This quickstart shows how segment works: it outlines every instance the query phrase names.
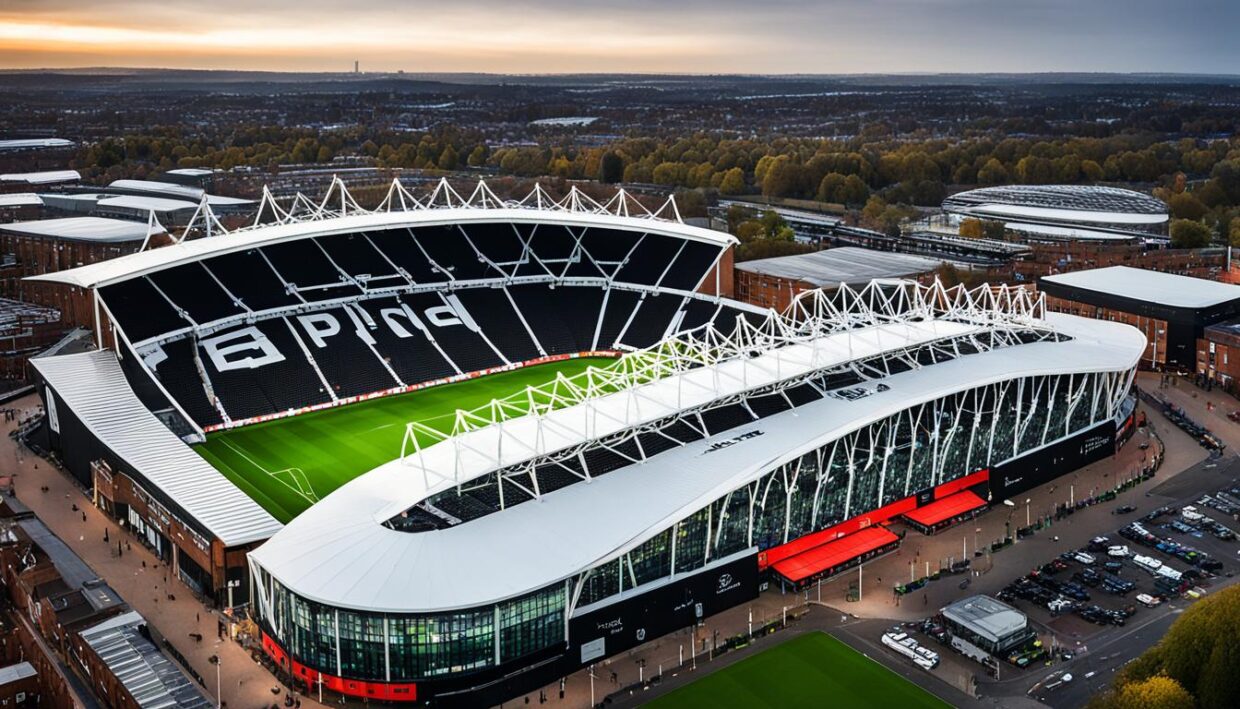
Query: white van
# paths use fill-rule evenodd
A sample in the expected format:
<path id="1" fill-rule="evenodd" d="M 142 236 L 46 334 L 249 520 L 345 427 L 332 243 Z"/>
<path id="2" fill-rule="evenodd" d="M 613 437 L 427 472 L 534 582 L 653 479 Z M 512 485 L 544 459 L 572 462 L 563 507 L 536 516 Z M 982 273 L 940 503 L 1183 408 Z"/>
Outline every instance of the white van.
<path id="1" fill-rule="evenodd" d="M 1156 574 L 1158 569 L 1162 567 L 1162 562 L 1155 558 L 1149 556 L 1135 555 L 1132 559 L 1134 564 L 1152 574 Z"/>
<path id="2" fill-rule="evenodd" d="M 1129 548 L 1125 545 L 1116 545 L 1108 548 L 1107 554 L 1111 557 L 1116 558 L 1121 558 L 1129 556 Z"/>
<path id="3" fill-rule="evenodd" d="M 1199 522 L 1204 519 L 1204 515 L 1198 512 L 1196 508 L 1192 506 L 1184 506 L 1180 512 L 1180 516 L 1186 521 L 1192 523 Z"/>

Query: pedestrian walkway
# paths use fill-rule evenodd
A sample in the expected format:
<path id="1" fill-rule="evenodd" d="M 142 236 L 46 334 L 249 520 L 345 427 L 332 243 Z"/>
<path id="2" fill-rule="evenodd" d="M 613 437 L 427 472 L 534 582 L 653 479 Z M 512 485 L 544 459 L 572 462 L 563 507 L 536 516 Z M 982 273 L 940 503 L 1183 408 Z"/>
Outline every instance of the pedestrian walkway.
<path id="1" fill-rule="evenodd" d="M 70 477 L 17 445 L 8 435 L 0 436 L 0 460 L 14 475 L 15 495 L 139 613 L 180 652 L 205 683 L 208 695 L 217 696 L 217 668 L 208 661 L 212 655 L 220 656 L 218 691 L 227 706 L 248 709 L 283 705 L 283 690 L 271 691 L 279 685 L 271 673 L 254 661 L 238 643 L 218 638 L 218 618 L 212 609 L 195 599 L 189 588 L 171 574 L 171 570 L 96 508 Z M 11 404 L 20 409 L 34 409 L 39 399 L 30 395 Z M 16 427 L 16 422 L 0 422 L 6 435 Z M 316 702 L 304 698 L 302 707 L 321 706 Z M 117 541 L 128 541 L 118 555 Z"/>

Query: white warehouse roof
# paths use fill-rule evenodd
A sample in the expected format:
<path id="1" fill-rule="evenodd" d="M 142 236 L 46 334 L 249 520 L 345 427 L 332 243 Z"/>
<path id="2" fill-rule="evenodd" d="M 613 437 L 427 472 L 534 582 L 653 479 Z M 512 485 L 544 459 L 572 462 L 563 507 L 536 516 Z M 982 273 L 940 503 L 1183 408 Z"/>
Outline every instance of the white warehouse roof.
<path id="1" fill-rule="evenodd" d="M 1124 266 L 1107 267 L 1046 276 L 1040 281 L 1121 297 L 1150 302 L 1170 307 L 1193 308 L 1205 308 L 1240 299 L 1240 286 L 1204 279 Z"/>
<path id="2" fill-rule="evenodd" d="M 906 254 L 880 251 L 858 247 L 839 247 L 801 254 L 739 262 L 734 266 L 739 270 L 755 274 L 803 281 L 820 288 L 835 288 L 842 284 L 863 284 L 875 279 L 899 278 L 931 272 L 942 264 L 941 260 Z"/>
<path id="3" fill-rule="evenodd" d="M 57 170 L 36 172 L 0 174 L 0 182 L 20 183 L 36 185 L 81 181 L 81 174 L 75 170 Z"/>
<path id="4" fill-rule="evenodd" d="M 18 235 L 108 243 L 119 243 L 145 240 L 148 233 L 148 225 L 140 222 L 91 216 L 83 216 L 18 222 L 0 225 L 0 230 Z"/>

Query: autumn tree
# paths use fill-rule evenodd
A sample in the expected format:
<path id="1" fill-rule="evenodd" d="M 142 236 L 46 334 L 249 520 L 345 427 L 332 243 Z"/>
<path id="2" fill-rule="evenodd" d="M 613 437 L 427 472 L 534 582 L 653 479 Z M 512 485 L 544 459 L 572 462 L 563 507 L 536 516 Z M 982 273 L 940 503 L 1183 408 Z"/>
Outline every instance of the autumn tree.
<path id="1" fill-rule="evenodd" d="M 1211 237 L 1211 230 L 1202 222 L 1185 219 L 1176 219 L 1171 222 L 1170 231 L 1171 243 L 1174 248 L 1202 248 L 1210 244 Z"/>

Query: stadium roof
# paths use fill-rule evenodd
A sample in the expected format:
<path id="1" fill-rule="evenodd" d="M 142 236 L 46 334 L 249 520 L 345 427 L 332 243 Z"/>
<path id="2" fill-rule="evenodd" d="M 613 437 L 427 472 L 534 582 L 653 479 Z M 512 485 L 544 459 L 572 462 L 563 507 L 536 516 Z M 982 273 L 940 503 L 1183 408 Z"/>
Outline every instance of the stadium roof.
<path id="1" fill-rule="evenodd" d="M 1198 278 L 1123 266 L 1112 266 L 1041 277 L 1040 281 L 1110 295 L 1154 303 L 1170 307 L 1191 308 L 1206 308 L 1240 299 L 1240 286 Z"/>
<path id="2" fill-rule="evenodd" d="M 138 472 L 144 480 L 157 487 L 227 546 L 237 546 L 268 538 L 282 527 L 280 523 L 206 461 L 194 452 L 139 401 L 127 381 L 114 352 L 105 350 L 32 359 L 31 364 L 93 435 Z"/>
<path id="3" fill-rule="evenodd" d="M 146 624 L 145 619 L 134 610 L 104 621 L 81 632 L 82 639 L 96 654 L 121 683 L 141 709 L 207 709 L 214 705 L 202 692 L 152 641 L 140 628 Z"/>
<path id="4" fill-rule="evenodd" d="M 0 194 L 0 208 L 6 208 L 26 206 L 43 206 L 43 199 L 38 195 L 34 193 L 9 193 L 7 194 Z"/>
<path id="5" fill-rule="evenodd" d="M 1028 626 L 1026 615 L 1003 603 L 986 595 L 977 595 L 955 601 L 941 610 L 944 616 L 970 629 L 993 643 L 997 643 Z"/>
<path id="6" fill-rule="evenodd" d="M 146 212 L 153 211 L 159 213 L 165 213 L 181 211 L 192 211 L 198 208 L 198 203 L 184 200 L 158 197 L 131 195 L 121 195 L 117 196 L 106 196 L 97 202 L 97 206 L 103 208 L 114 208 L 129 209 Z"/>
<path id="7" fill-rule="evenodd" d="M 875 279 L 899 278 L 930 272 L 940 266 L 943 261 L 914 255 L 879 251 L 858 247 L 839 247 L 810 253 L 740 262 L 734 266 L 739 270 L 755 274 L 803 281 L 820 288 L 835 288 L 842 284 L 863 284 Z"/>
<path id="8" fill-rule="evenodd" d="M 0 151 L 38 148 L 69 147 L 74 145 L 73 141 L 61 138 L 31 138 L 29 139 L 6 139 L 0 140 Z"/>
<path id="9" fill-rule="evenodd" d="M 182 176 L 195 177 L 202 177 L 211 175 L 215 172 L 211 169 L 199 168 L 179 168 L 166 171 L 166 174 L 170 174 Z"/>
<path id="10" fill-rule="evenodd" d="M 1031 223 L 1030 222 L 1005 222 L 1005 229 L 1028 234 L 1050 237 L 1054 239 L 1085 241 L 1089 240 L 1106 241 L 1130 241 L 1151 236 L 1147 234 L 1130 233 L 1119 231 L 1110 231 L 1077 227 Z"/>
<path id="11" fill-rule="evenodd" d="M 281 210 L 267 192 L 259 209 L 260 216 L 267 210 L 275 212 L 281 221 L 228 232 L 216 222 L 215 236 L 190 240 L 76 268 L 30 277 L 26 280 L 56 282 L 82 287 L 95 287 L 206 258 L 295 239 L 379 229 L 481 223 L 557 224 L 582 228 L 611 228 L 638 231 L 715 244 L 721 247 L 736 243 L 732 236 L 649 214 L 640 215 L 626 200 L 632 199 L 623 192 L 603 206 L 574 191 L 562 201 L 551 200 L 539 186 L 522 202 L 501 201 L 488 191 L 463 198 L 453 191 L 450 197 L 436 197 L 444 188 L 439 188 L 425 202 L 415 199 L 395 182 L 385 203 L 372 212 L 356 206 L 351 197 L 333 198 L 332 192 L 308 214 Z M 347 204 L 341 211 L 330 211 L 331 204 Z M 294 205 L 309 204 L 301 195 Z"/>
<path id="12" fill-rule="evenodd" d="M 1056 221 L 1144 224 L 1160 224 L 1168 220 L 1168 208 L 1162 201 L 1141 192 L 1113 187 L 1082 185 L 1010 185 L 970 190 L 953 195 L 944 200 L 942 206 L 944 211 L 1012 218 L 1041 218 Z"/>
<path id="13" fill-rule="evenodd" d="M 105 243 L 119 243 L 141 241 L 147 237 L 149 228 L 146 223 L 92 216 L 81 216 L 0 224 L 0 230 L 18 235 Z"/>
<path id="14" fill-rule="evenodd" d="M 817 367 L 919 342 L 963 334 L 983 326 L 935 319 L 876 324 L 689 370 L 545 415 L 521 417 L 453 437 L 404 460 L 395 460 L 351 481 L 308 509 L 250 556 L 283 585 L 310 599 L 333 606 L 389 612 L 431 612 L 478 606 L 500 601 L 575 575 L 641 543 L 694 510 L 787 461 L 906 408 L 968 388 L 1026 376 L 1121 371 L 1134 367 L 1146 346 L 1141 333 L 1125 325 L 1051 313 L 1048 324 L 1071 338 L 999 348 L 888 376 L 862 396 L 849 400 L 828 397 L 662 452 L 636 465 L 543 495 L 537 503 L 520 504 L 446 529 L 417 533 L 397 531 L 381 524 L 401 510 L 486 468 L 497 469 L 498 438 L 516 453 L 500 452 L 501 463 L 575 440 L 601 438 L 617 419 L 633 424 L 679 410 L 702 398 L 724 398 Z"/>
<path id="15" fill-rule="evenodd" d="M 32 184 L 48 184 L 79 181 L 82 177 L 77 170 L 58 170 L 37 172 L 0 174 L 0 182 Z"/>

